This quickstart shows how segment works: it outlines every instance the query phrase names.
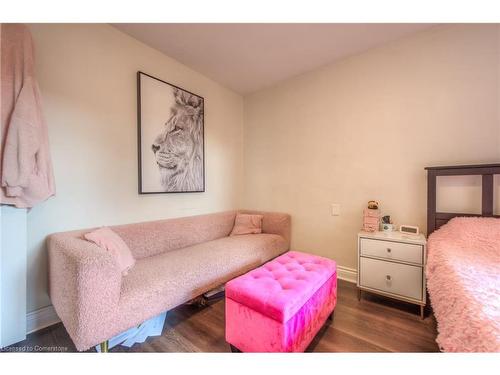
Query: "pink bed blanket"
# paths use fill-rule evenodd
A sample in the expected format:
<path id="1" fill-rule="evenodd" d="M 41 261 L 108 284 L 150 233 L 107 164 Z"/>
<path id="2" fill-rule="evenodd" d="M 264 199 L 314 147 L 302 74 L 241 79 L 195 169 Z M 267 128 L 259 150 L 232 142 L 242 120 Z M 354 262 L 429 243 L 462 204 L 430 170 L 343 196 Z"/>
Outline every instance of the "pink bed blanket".
<path id="1" fill-rule="evenodd" d="M 474 218 L 456 217 L 431 235 L 428 240 L 427 285 L 432 307 L 437 321 L 438 334 L 437 343 L 444 352 L 500 352 L 500 219 L 490 218 Z"/>

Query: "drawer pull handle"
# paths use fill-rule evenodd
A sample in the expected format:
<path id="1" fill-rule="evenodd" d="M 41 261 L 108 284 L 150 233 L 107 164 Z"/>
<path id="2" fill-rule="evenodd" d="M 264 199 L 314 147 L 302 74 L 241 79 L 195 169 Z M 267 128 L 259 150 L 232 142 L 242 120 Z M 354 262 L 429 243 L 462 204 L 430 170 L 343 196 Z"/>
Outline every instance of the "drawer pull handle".
<path id="1" fill-rule="evenodd" d="M 391 276 L 390 275 L 386 275 L 386 277 L 387 281 L 391 281 Z"/>
<path id="2" fill-rule="evenodd" d="M 391 253 L 391 248 L 387 248 L 387 252 L 390 253 Z"/>

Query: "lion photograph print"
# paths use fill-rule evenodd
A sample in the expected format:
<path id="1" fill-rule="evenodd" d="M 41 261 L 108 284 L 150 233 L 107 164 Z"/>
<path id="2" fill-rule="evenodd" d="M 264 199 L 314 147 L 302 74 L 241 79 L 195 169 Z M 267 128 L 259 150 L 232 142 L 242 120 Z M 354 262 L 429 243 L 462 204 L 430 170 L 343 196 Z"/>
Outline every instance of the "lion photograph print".
<path id="1" fill-rule="evenodd" d="M 142 72 L 137 72 L 138 105 L 139 194 L 186 192 L 201 192 L 205 191 L 204 160 L 204 99 L 197 95 Z"/>

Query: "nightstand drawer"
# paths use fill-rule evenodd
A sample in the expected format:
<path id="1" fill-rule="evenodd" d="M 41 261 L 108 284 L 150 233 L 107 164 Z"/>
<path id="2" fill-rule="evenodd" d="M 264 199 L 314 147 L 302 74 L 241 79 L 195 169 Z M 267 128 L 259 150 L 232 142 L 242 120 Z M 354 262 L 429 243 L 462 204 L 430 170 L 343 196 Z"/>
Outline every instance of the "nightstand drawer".
<path id="1" fill-rule="evenodd" d="M 403 264 L 361 257 L 360 260 L 360 286 L 369 288 L 417 300 L 422 300 L 422 267 Z"/>
<path id="2" fill-rule="evenodd" d="M 360 238 L 360 256 L 369 256 L 387 259 L 391 260 L 395 260 L 419 264 L 422 264 L 423 258 L 423 246 L 415 244 L 387 241 L 374 239 Z"/>

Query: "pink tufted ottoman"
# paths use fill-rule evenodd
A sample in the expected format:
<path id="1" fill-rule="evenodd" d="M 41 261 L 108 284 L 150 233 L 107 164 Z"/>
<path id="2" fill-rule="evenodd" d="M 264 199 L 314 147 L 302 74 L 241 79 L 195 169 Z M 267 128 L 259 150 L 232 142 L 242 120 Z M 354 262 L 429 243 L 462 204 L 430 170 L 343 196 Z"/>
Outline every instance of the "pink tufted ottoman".
<path id="1" fill-rule="evenodd" d="M 333 316 L 337 295 L 337 285 L 336 264 L 333 260 L 300 252 L 290 251 L 280 256 L 260 267 L 232 280 L 226 284 L 226 340 L 231 346 L 232 350 L 239 350 L 245 352 L 303 352 L 328 318 Z"/>

